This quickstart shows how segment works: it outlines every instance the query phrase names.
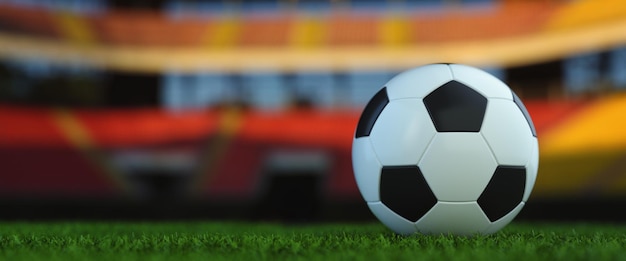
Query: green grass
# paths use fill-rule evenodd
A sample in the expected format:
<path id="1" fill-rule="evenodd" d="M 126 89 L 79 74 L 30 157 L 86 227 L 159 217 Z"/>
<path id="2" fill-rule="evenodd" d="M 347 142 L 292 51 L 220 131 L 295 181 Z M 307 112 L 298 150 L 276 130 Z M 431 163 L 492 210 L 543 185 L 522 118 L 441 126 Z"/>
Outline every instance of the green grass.
<path id="1" fill-rule="evenodd" d="M 5 222 L 0 224 L 0 260 L 240 260 L 525 260 L 626 260 L 626 226 L 616 226 L 596 224 L 554 224 L 514 223 L 494 235 L 470 237 L 444 236 L 397 236 L 378 223 L 286 225 L 263 223 L 208 222 L 152 223 L 103 222 L 41 223 Z"/>

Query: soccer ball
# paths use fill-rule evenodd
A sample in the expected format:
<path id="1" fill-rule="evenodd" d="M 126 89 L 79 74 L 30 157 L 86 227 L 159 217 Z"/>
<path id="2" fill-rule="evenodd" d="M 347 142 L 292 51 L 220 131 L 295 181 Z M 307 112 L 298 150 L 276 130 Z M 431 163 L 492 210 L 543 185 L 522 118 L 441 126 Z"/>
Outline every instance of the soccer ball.
<path id="1" fill-rule="evenodd" d="M 399 234 L 450 234 L 461 235 L 490 234 L 499 230 L 511 222 L 524 206 L 534 185 L 538 168 L 538 144 L 533 123 L 522 102 L 508 86 L 493 76 L 477 68 L 458 64 L 431 64 L 408 70 L 392 78 L 367 104 L 356 127 L 352 148 L 353 169 L 358 187 L 370 210 L 383 224 Z"/>

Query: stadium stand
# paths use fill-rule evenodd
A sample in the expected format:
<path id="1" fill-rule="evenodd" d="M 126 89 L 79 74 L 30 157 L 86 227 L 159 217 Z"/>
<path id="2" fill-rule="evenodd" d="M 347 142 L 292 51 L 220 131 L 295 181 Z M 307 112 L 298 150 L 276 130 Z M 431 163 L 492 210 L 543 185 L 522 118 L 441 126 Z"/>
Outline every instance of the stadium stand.
<path id="1" fill-rule="evenodd" d="M 71 141 L 72 137 L 65 133 L 60 125 L 64 124 L 58 111 L 47 109 L 19 108 L 4 107 L 0 108 L 0 120 L 3 126 L 0 131 L 0 156 L 2 160 L 2 184 L 0 184 L 0 194 L 9 198 L 45 198 L 51 196 L 59 198 L 84 197 L 86 198 L 117 197 L 124 194 L 124 190 L 115 183 L 99 166 L 91 164 L 78 147 Z"/>
<path id="2" fill-rule="evenodd" d="M 78 45 L 93 45 L 96 40 L 93 33 L 84 19 L 81 19 L 81 17 L 73 13 L 68 12 L 64 12 L 55 16 L 56 24 L 58 24 L 60 33 L 64 36 L 65 39 Z"/>
<path id="3" fill-rule="evenodd" d="M 243 12 L 208 13 L 204 15 L 172 16 L 166 12 L 150 9 L 146 10 L 105 8 L 95 13 L 70 12 L 8 4 L 0 4 L 0 19 L 9 33 L 0 33 L 0 56 L 12 58 L 43 57 L 55 63 L 72 63 L 81 62 L 95 67 L 137 72 L 161 73 L 173 68 L 183 72 L 222 71 L 235 72 L 268 68 L 277 71 L 317 70 L 388 69 L 400 70 L 420 64 L 444 60 L 488 67 L 498 66 L 507 67 L 547 61 L 594 50 L 618 49 L 625 40 L 622 33 L 625 22 L 610 13 L 594 15 L 593 26 L 580 26 L 573 30 L 559 30 L 559 25 L 586 19 L 573 10 L 587 2 L 540 1 L 462 2 L 461 8 L 448 8 L 444 5 L 433 8 L 408 5 L 405 9 L 382 8 L 365 12 L 349 8 L 325 9 L 321 12 L 287 11 L 282 6 L 270 12 L 254 13 Z M 247 60 L 266 61 L 267 65 L 251 65 Z M 581 38 L 589 39 L 583 43 L 575 40 Z M 61 41 L 50 41 L 49 36 Z M 615 9 L 622 10 L 621 5 L 616 5 Z M 45 30 L 40 35 L 35 30 Z"/>
<path id="4" fill-rule="evenodd" d="M 429 13 L 391 12 L 382 11 L 365 13 L 351 12 L 330 13 L 319 15 L 309 15 L 305 13 L 275 13 L 271 15 L 215 15 L 204 18 L 185 17 L 181 18 L 169 18 L 161 12 L 146 10 L 141 11 L 109 10 L 97 15 L 91 15 L 63 12 L 53 12 L 42 9 L 33 9 L 0 4 L 0 16 L 8 28 L 14 24 L 16 30 L 34 34 L 62 36 L 70 41 L 95 36 L 101 43 L 115 45 L 194 46 L 201 44 L 199 37 L 208 33 L 203 33 L 207 28 L 215 30 L 207 34 L 220 37 L 230 31 L 239 40 L 229 43 L 236 46 L 279 46 L 287 44 L 290 35 L 301 35 L 290 37 L 296 39 L 305 35 L 301 30 L 314 30 L 321 26 L 323 38 L 328 40 L 317 43 L 341 46 L 348 45 L 374 45 L 389 41 L 384 39 L 399 37 L 396 31 L 410 28 L 407 40 L 412 43 L 419 43 L 484 39 L 515 36 L 539 31 L 546 22 L 560 5 L 550 2 L 533 2 L 504 3 L 501 7 L 481 9 L 473 11 L 454 11 Z M 497 24 L 507 24 L 506 28 Z"/>
<path id="5" fill-rule="evenodd" d="M 626 100 L 622 94 L 603 95 L 623 90 L 623 79 L 626 5 L 614 0 L 549 1 L 455 1 L 451 6 L 439 1 L 383 1 L 341 1 L 337 4 L 302 1 L 291 4 L 270 0 L 234 5 L 227 0 L 203 5 L 188 1 L 162 1 L 164 8 L 111 8 L 100 2 L 86 11 L 0 2 L 0 56 L 8 71 L 30 70 L 28 61 L 39 59 L 51 73 L 65 67 L 89 68 L 87 86 L 103 100 L 70 103 L 62 97 L 48 104 L 31 97 L 26 87 L 21 94 L 0 85 L 0 95 L 11 92 L 12 98 L 1 97 L 0 114 L 0 126 L 0 156 L 3 169 L 0 191 L 1 197 L 92 197 L 115 198 L 133 196 L 138 184 L 115 160 L 134 153 L 155 156 L 181 152 L 198 156 L 198 163 L 188 174 L 194 199 L 235 200 L 259 200 L 271 185 L 272 167 L 285 153 L 326 160 L 321 189 L 325 198 L 338 201 L 360 199 L 352 174 L 350 159 L 351 140 L 360 109 L 381 85 L 401 70 L 428 62 L 463 62 L 487 68 L 503 80 L 509 78 L 527 106 L 540 137 L 541 167 L 533 198 L 623 196 L 626 190 L 624 126 L 616 120 L 624 113 Z M 533 73 L 547 68 L 555 79 L 532 78 L 518 71 L 528 69 Z M 110 99 L 130 86 L 136 90 L 130 96 L 143 98 L 118 100 Z M 27 73 L 28 83 L 35 86 L 40 75 Z M 63 93 L 61 89 L 50 89 L 47 93 Z M 132 83 L 120 86 L 125 79 Z"/>
<path id="6" fill-rule="evenodd" d="M 492 8 L 470 12 L 450 12 L 443 14 L 429 14 L 412 16 L 410 21 L 411 27 L 414 31 L 413 38 L 415 42 L 430 42 L 469 41 L 484 40 L 511 37 L 517 37 L 539 31 L 541 31 L 547 21 L 551 18 L 553 13 L 562 6 L 555 3 L 535 1 L 526 1 L 522 2 L 514 2 L 502 4 L 500 8 Z"/>
<path id="7" fill-rule="evenodd" d="M 542 153 L 546 155 L 559 154 L 565 154 L 568 152 L 593 152 L 619 149 L 626 147 L 626 138 L 623 134 L 626 130 L 626 125 L 618 120 L 626 111 L 626 97 L 623 95 L 615 95 L 590 104 L 585 109 L 578 112 L 575 117 L 570 118 L 560 124 L 559 128 L 554 130 L 554 133 L 546 133 Z M 604 126 L 600 129 L 598 126 Z"/>
<path id="8" fill-rule="evenodd" d="M 584 1 L 572 1 L 572 3 L 558 10 L 552 17 L 548 23 L 547 28 L 550 30 L 567 30 L 614 21 L 622 19 L 626 14 L 626 5 L 623 1 L 615 0 L 604 0 L 592 1 L 586 0 Z"/>
<path id="9" fill-rule="evenodd" d="M 2 17 L 0 24 L 0 28 L 4 31 L 20 34 L 44 37 L 55 39 L 56 38 L 61 38 L 59 32 L 52 14 L 48 10 L 37 8 L 25 8 L 21 7 L 4 4 L 0 6 L 0 17 Z"/>

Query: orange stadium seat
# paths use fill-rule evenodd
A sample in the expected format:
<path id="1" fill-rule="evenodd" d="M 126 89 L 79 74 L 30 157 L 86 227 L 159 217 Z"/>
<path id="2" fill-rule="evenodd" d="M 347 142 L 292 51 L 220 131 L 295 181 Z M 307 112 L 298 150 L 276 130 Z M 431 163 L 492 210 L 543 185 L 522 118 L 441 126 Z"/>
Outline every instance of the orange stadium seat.
<path id="1" fill-rule="evenodd" d="M 50 12 L 46 10 L 38 8 L 22 8 L 9 5 L 0 5 L 0 29 L 23 33 L 35 36 L 40 36 L 58 38 L 60 35 L 58 28 L 55 27 L 55 22 Z"/>
<path id="2" fill-rule="evenodd" d="M 64 140 L 62 135 L 54 124 L 48 109 L 42 109 L 22 107 L 0 106 L 0 120 L 3 126 L 0 130 L 0 146 L 5 147 L 64 147 L 69 144 Z"/>
<path id="3" fill-rule="evenodd" d="M 174 142 L 179 141 L 197 140 L 205 138 L 216 130 L 217 112 L 203 112 L 199 111 L 195 112 L 189 111 L 182 114 L 170 113 L 164 110 L 152 109 L 143 109 L 141 110 L 122 110 L 100 111 L 79 111 L 75 112 L 76 117 L 80 120 L 86 130 L 90 133 L 91 137 L 98 146 L 106 148 L 127 147 Z"/>
<path id="4" fill-rule="evenodd" d="M 532 118 L 538 133 L 543 133 L 553 126 L 557 125 L 572 116 L 576 114 L 577 111 L 587 105 L 589 101 L 583 100 L 561 100 L 557 101 L 539 100 L 529 100 L 523 102 Z"/>
<path id="5" fill-rule="evenodd" d="M 285 16 L 265 16 L 261 17 L 245 17 L 243 22 L 245 26 L 241 29 L 239 43 L 242 46 L 275 46 L 279 47 L 288 44 L 288 33 L 292 24 L 291 17 Z"/>
<path id="6" fill-rule="evenodd" d="M 178 20 L 171 22 L 172 28 L 168 31 L 173 33 L 171 40 L 173 45 L 180 46 L 196 46 L 201 44 L 208 29 L 208 22 L 205 20 L 200 20 L 196 19 L 194 20 L 190 19 L 188 20 Z"/>
<path id="7" fill-rule="evenodd" d="M 372 45 L 377 44 L 378 40 L 377 27 L 377 17 L 370 15 L 342 14 L 335 14 L 330 16 L 328 20 L 327 30 L 328 36 L 328 43 L 332 46 L 359 45 Z"/>
<path id="8" fill-rule="evenodd" d="M 502 37 L 511 37 L 518 36 L 540 30 L 550 16 L 556 9 L 557 5 L 543 2 L 512 2 L 499 5 L 492 9 L 478 10 L 473 12 L 467 11 L 460 12 L 456 11 L 451 11 L 447 13 L 416 15 L 410 18 L 414 34 L 412 40 L 418 42 L 433 42 L 448 41 L 471 40 L 481 40 Z"/>
<path id="9" fill-rule="evenodd" d="M 141 12 L 137 11 L 130 12 L 118 11 L 111 11 L 105 15 L 89 18 L 91 24 L 101 38 L 100 40 L 108 44 L 119 45 L 165 46 L 195 46 L 200 45 L 207 30 L 208 24 L 206 20 L 190 19 L 186 19 L 170 20 L 163 14 L 145 11 Z"/>

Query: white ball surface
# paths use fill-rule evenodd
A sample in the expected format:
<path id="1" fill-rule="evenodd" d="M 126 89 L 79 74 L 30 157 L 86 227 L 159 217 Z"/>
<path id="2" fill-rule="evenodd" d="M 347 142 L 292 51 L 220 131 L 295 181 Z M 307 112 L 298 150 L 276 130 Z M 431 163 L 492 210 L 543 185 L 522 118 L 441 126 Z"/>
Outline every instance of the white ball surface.
<path id="1" fill-rule="evenodd" d="M 427 182 L 438 200 L 446 202 L 459 202 L 476 201 L 491 178 L 497 164 L 488 146 L 479 133 L 438 133 L 430 145 L 426 150 L 427 151 L 421 160 L 419 166 Z"/>
<path id="2" fill-rule="evenodd" d="M 355 132 L 352 150 L 353 169 L 358 187 L 372 213 L 385 225 L 398 234 L 449 234 L 466 235 L 495 233 L 510 223 L 521 210 L 530 196 L 536 177 L 538 166 L 538 145 L 534 126 L 523 104 L 507 85 L 493 76 L 477 68 L 455 64 L 431 64 L 408 70 L 391 79 L 370 101 L 363 111 Z"/>

